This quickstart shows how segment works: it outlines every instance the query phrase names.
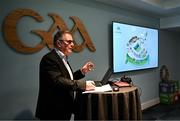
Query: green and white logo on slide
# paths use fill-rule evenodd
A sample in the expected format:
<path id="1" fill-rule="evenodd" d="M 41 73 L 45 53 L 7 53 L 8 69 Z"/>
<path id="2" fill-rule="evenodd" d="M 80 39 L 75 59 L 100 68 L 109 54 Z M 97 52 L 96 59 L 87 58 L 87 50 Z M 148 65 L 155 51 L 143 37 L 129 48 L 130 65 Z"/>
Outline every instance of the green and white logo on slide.
<path id="1" fill-rule="evenodd" d="M 126 61 L 126 65 L 128 62 L 133 64 L 136 65 L 143 65 L 148 63 L 149 61 L 149 55 L 145 47 L 144 46 L 144 45 L 146 41 L 147 33 L 145 33 L 144 37 L 133 36 L 128 42 L 127 45 Z"/>

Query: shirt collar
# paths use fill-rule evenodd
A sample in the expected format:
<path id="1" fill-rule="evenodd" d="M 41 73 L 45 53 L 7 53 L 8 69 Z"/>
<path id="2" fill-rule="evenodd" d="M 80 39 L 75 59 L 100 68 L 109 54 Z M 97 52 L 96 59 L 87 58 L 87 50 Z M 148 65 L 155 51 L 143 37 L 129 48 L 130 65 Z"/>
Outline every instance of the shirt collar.
<path id="1" fill-rule="evenodd" d="M 56 53 L 58 54 L 61 59 L 65 59 L 67 62 L 68 58 L 68 57 L 64 55 L 64 53 L 58 49 L 56 47 L 55 49 Z"/>

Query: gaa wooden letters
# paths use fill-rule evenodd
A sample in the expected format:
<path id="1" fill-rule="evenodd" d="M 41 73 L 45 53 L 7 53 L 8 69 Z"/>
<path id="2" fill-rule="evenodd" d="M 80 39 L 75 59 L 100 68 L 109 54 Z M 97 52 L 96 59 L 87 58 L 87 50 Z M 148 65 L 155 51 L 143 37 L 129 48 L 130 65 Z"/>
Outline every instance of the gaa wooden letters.
<path id="1" fill-rule="evenodd" d="M 22 19 L 22 17 L 27 16 L 33 17 L 37 22 L 42 22 L 45 20 L 39 14 L 31 9 L 17 9 L 13 11 L 5 18 L 3 25 L 3 29 L 4 37 L 10 47 L 11 47 L 17 51 L 23 53 L 34 53 L 40 51 L 44 46 L 48 46 L 48 48 L 52 49 L 53 47 L 53 34 L 56 30 L 58 25 L 61 29 L 62 30 L 69 30 L 62 18 L 56 14 L 52 13 L 49 13 L 48 16 L 50 16 L 53 20 L 54 23 L 51 26 L 48 31 L 40 30 L 32 30 L 32 32 L 41 37 L 42 41 L 40 43 L 33 47 L 29 47 L 29 46 L 24 44 L 20 38 L 18 36 L 16 29 L 17 24 L 20 19 Z M 82 51 L 85 46 L 92 52 L 95 52 L 96 50 L 96 49 L 85 27 L 78 17 L 74 16 L 70 16 L 70 18 L 74 23 L 74 25 L 70 31 L 74 34 L 77 30 L 79 32 L 83 40 L 84 41 L 80 44 L 78 45 L 75 41 L 75 46 L 73 50 L 74 52 L 78 52 Z"/>

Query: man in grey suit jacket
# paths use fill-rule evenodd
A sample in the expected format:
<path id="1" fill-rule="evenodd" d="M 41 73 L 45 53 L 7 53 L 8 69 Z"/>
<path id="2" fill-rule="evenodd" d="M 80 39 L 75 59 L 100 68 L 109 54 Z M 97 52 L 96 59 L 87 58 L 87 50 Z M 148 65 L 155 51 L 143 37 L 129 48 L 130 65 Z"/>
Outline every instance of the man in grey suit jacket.
<path id="1" fill-rule="evenodd" d="M 79 79 L 83 78 L 87 72 L 91 71 L 91 70 L 94 65 L 92 62 L 88 62 L 80 69 L 75 72 L 73 72 L 67 60 L 67 58 L 72 52 L 73 46 L 74 48 L 73 38 L 72 34 L 68 31 L 59 31 L 55 34 L 54 39 L 54 46 L 55 48 L 44 56 L 43 57 L 40 63 L 40 70 L 39 93 L 37 106 L 36 111 L 36 117 L 42 120 L 70 120 L 72 112 L 73 112 L 74 104 L 74 91 L 76 91 L 93 90 L 95 87 L 93 83 L 94 82 L 79 80 Z"/>

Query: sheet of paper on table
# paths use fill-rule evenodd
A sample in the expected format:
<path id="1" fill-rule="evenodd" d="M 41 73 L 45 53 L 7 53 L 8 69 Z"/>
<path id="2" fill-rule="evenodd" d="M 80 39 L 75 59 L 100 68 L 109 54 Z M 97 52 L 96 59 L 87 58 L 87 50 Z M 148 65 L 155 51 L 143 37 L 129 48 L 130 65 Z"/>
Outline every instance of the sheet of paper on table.
<path id="1" fill-rule="evenodd" d="M 95 90 L 85 91 L 84 90 L 83 94 L 86 93 L 90 93 L 99 92 L 103 92 L 112 91 L 112 89 L 110 85 L 108 84 L 98 87 L 95 87 Z"/>

